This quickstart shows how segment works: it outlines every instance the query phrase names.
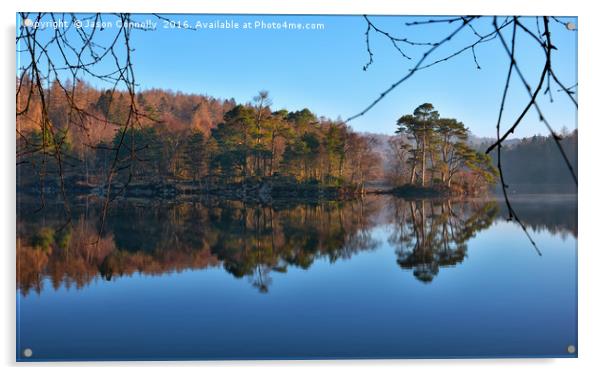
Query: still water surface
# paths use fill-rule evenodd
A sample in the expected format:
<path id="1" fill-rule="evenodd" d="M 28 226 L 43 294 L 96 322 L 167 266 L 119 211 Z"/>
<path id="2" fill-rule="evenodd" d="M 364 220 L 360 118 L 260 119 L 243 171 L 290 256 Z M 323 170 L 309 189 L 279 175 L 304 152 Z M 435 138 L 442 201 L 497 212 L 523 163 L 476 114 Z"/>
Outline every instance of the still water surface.
<path id="1" fill-rule="evenodd" d="M 110 210 L 100 237 L 100 205 L 87 199 L 72 207 L 74 220 L 65 227 L 61 205 L 32 215 L 35 205 L 21 199 L 18 212 L 17 329 L 18 360 L 136 360 L 350 358 L 494 357 L 574 357 L 566 349 L 577 342 L 577 239 L 576 198 L 570 197 L 533 196 L 516 199 L 515 207 L 538 246 L 535 250 L 518 224 L 506 221 L 503 203 L 495 200 L 452 201 L 430 200 L 408 201 L 388 196 L 370 196 L 362 202 L 275 205 L 271 208 L 232 202 L 170 202 L 122 201 Z M 21 354 L 29 347 L 33 353 L 30 359 Z"/>

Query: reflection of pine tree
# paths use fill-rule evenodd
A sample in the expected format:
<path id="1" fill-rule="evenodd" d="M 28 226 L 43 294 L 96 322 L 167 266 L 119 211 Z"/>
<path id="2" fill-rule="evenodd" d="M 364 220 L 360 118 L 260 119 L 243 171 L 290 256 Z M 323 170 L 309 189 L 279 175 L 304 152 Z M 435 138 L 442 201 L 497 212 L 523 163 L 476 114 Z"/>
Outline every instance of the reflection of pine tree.
<path id="1" fill-rule="evenodd" d="M 440 267 L 446 267 L 453 266 L 462 262 L 466 256 L 467 248 L 466 242 L 478 232 L 490 226 L 497 213 L 497 203 L 493 202 L 483 204 L 477 203 L 426 200 L 407 202 L 396 200 L 396 204 L 394 217 L 397 228 L 389 239 L 389 242 L 398 246 L 397 254 L 399 266 L 405 269 L 412 269 L 415 277 L 425 283 L 431 282 L 439 272 Z"/>

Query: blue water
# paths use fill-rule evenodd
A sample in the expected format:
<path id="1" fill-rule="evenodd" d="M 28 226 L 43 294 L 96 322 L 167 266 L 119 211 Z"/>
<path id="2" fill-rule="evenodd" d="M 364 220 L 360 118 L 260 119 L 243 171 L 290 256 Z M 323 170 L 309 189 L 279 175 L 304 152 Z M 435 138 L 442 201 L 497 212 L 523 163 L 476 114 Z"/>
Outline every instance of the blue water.
<path id="1" fill-rule="evenodd" d="M 421 281 L 411 269 L 402 269 L 398 263 L 399 244 L 392 240 L 398 227 L 394 219 L 382 213 L 388 205 L 386 201 L 375 214 L 372 223 L 362 228 L 362 235 L 370 237 L 372 245 L 347 257 L 318 256 L 309 267 L 288 266 L 285 272 L 265 272 L 270 286 L 266 291 L 256 287 L 257 274 L 237 277 L 225 270 L 223 260 L 204 268 L 191 268 L 155 273 L 141 271 L 107 279 L 98 275 L 79 287 L 65 279 L 57 285 L 45 270 L 41 272 L 38 290 L 18 291 L 18 360 L 182 360 L 205 359 L 387 358 L 508 357 L 575 357 L 578 353 L 567 353 L 568 345 L 577 346 L 577 256 L 576 223 L 570 218 L 557 226 L 527 226 L 542 255 L 538 255 L 518 225 L 504 220 L 504 212 L 497 213 L 491 224 L 467 239 L 465 257 L 455 265 L 441 266 L 432 281 Z M 26 359 L 21 352 L 30 347 L 34 355 Z"/>

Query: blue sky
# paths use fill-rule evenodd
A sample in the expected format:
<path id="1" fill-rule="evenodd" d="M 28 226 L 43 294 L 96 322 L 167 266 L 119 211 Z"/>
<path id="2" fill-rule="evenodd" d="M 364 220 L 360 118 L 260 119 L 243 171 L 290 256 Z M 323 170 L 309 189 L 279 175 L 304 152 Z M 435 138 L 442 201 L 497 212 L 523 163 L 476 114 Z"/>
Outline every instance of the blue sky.
<path id="1" fill-rule="evenodd" d="M 408 72 L 428 47 L 402 46 L 403 50 L 412 60 L 404 59 L 386 38 L 371 31 L 371 47 L 375 60 L 366 72 L 362 69 L 368 60 L 365 42 L 366 21 L 360 16 L 167 15 L 170 19 L 194 25 L 198 22 L 231 21 L 240 23 L 260 21 L 269 22 L 319 23 L 324 25 L 324 30 L 212 29 L 164 29 L 162 23 L 154 31 L 133 30 L 132 44 L 135 49 L 133 59 L 137 82 L 144 88 L 160 88 L 189 93 L 199 93 L 221 98 L 235 98 L 237 102 L 248 102 L 260 90 L 269 90 L 274 109 L 296 110 L 306 107 L 321 116 L 346 119 L 362 110 L 383 91 Z M 470 50 L 446 62 L 419 72 L 395 90 L 364 116 L 349 122 L 355 130 L 393 134 L 397 118 L 425 102 L 431 102 L 444 117 L 454 117 L 464 122 L 475 135 L 494 136 L 498 109 L 508 65 L 508 59 L 498 39 L 476 46 L 476 55 L 481 69 L 477 70 Z M 550 24 L 554 44 L 553 65 L 558 76 L 568 87 L 577 83 L 577 32 L 569 30 L 553 20 Z M 459 24 L 436 24 L 406 27 L 405 23 L 425 18 L 402 16 L 370 16 L 370 20 L 378 27 L 394 35 L 421 42 L 436 42 L 449 33 Z M 555 129 L 576 127 L 576 109 L 553 85 L 554 103 L 540 96 L 539 103 Z M 518 33 L 517 59 L 531 85 L 535 85 L 543 66 L 544 56 L 526 34 Z M 516 78 L 512 83 L 504 125 L 508 127 L 529 99 L 521 83 Z M 432 60 L 443 57 L 474 41 L 476 36 L 466 27 L 452 42 L 432 55 Z M 530 113 L 513 136 L 519 137 L 547 133 L 535 114 Z M 491 29 L 491 16 L 474 22 L 475 29 L 484 33 Z M 114 36 L 115 30 L 107 29 L 98 33 L 99 37 L 106 40 Z M 158 19 L 149 15 L 134 15 L 133 20 Z M 535 25 L 532 18 L 524 18 L 525 25 Z M 509 40 L 511 31 L 509 27 L 504 34 Z M 575 23 L 575 18 L 562 18 Z M 103 85 L 99 82 L 91 82 L 98 87 Z"/>

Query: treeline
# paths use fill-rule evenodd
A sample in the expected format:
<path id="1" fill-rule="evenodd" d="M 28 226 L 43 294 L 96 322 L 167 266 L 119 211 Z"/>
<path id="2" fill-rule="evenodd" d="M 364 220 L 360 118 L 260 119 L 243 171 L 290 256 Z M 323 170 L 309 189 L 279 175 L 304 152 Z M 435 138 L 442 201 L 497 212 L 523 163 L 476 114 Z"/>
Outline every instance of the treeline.
<path id="1" fill-rule="evenodd" d="M 359 191 L 373 174 L 378 156 L 371 151 L 371 139 L 355 132 L 341 122 L 319 117 L 307 108 L 295 111 L 273 109 L 267 92 L 260 92 L 250 103 L 238 104 L 231 100 L 220 100 L 206 96 L 177 93 L 161 90 L 147 90 L 133 96 L 126 91 L 96 89 L 83 82 L 67 83 L 53 82 L 39 94 L 25 76 L 19 83 L 17 127 L 17 157 L 20 184 L 49 189 L 63 183 L 67 189 L 104 185 L 111 175 L 111 182 L 125 185 L 133 183 L 150 185 L 167 181 L 178 182 L 187 181 L 199 185 L 256 184 L 267 180 L 298 184 L 344 187 Z"/>
<path id="2" fill-rule="evenodd" d="M 555 192 L 564 193 L 571 192 L 576 193 L 577 187 L 552 135 L 544 136 L 539 135 L 522 139 L 511 146 L 503 148 L 501 153 L 504 178 L 509 187 L 510 191 L 523 192 Z M 559 134 L 555 135 L 559 140 L 576 174 L 578 170 L 578 134 L 577 129 L 571 132 L 564 130 Z M 497 155 L 494 155 L 494 162 L 497 163 Z"/>
<path id="3" fill-rule="evenodd" d="M 131 131 L 134 143 L 150 145 L 141 152 L 141 157 L 152 162 L 136 172 L 137 176 L 147 178 L 155 176 L 225 183 L 235 183 L 276 177 L 289 179 L 291 183 L 311 183 L 332 186 L 350 185 L 361 189 L 371 174 L 371 167 L 376 157 L 371 151 L 371 140 L 356 133 L 340 122 L 319 118 L 307 108 L 292 112 L 285 110 L 272 111 L 269 105 L 269 99 L 266 92 L 261 92 L 254 100 L 254 104 L 238 105 L 225 113 L 222 121 L 208 135 L 201 132 L 171 133 L 168 139 L 162 136 L 156 126 Z M 123 158 L 127 158 L 128 149 L 123 149 Z"/>
<path id="4" fill-rule="evenodd" d="M 354 194 L 363 191 L 367 183 L 397 187 L 402 192 L 431 190 L 436 194 L 479 194 L 489 189 L 497 179 L 496 161 L 484 153 L 485 144 L 478 145 L 470 137 L 468 128 L 456 119 L 441 117 L 432 104 L 426 103 L 398 119 L 396 135 L 392 137 L 358 133 L 340 121 L 320 117 L 306 108 L 294 111 L 272 108 L 268 92 L 260 92 L 250 103 L 240 104 L 231 99 L 223 100 L 202 95 L 186 94 L 157 89 L 145 90 L 133 96 L 126 91 L 97 89 L 84 82 L 53 82 L 42 89 L 43 98 L 26 76 L 18 82 L 17 109 L 17 158 L 19 187 L 34 191 L 59 191 L 62 185 L 67 190 L 105 190 L 109 175 L 112 184 L 128 187 L 130 192 L 157 187 L 211 192 L 228 191 L 262 192 L 268 184 L 267 194 L 309 195 L 330 188 L 335 192 L 345 191 Z M 503 150 L 503 165 L 506 179 L 513 190 L 524 191 L 526 186 L 546 186 L 555 191 L 573 185 L 552 137 L 537 136 L 507 143 Z M 563 145 L 573 167 L 577 167 L 577 131 L 561 133 Z"/>
<path id="5" fill-rule="evenodd" d="M 452 118 L 442 118 L 431 103 L 425 103 L 416 108 L 413 113 L 402 116 L 397 122 L 397 136 L 389 140 L 390 151 L 387 172 L 388 180 L 394 185 L 405 191 L 415 190 L 416 185 L 423 189 L 427 188 L 436 191 L 451 193 L 474 194 L 485 191 L 496 181 L 497 173 L 489 156 L 471 147 L 467 141 L 470 130 L 461 122 Z"/>

